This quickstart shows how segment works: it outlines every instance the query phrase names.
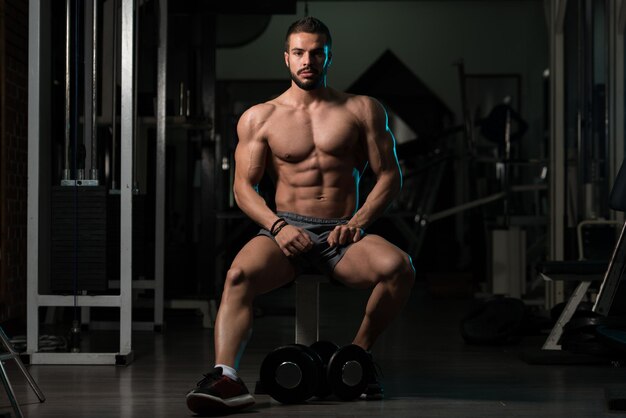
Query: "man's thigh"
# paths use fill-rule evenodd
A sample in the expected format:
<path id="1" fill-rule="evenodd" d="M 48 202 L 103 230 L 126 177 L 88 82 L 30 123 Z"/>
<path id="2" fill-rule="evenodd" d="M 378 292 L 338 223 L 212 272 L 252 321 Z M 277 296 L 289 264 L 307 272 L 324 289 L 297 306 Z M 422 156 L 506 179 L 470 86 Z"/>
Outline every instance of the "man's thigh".
<path id="1" fill-rule="evenodd" d="M 289 260 L 282 252 L 278 246 L 271 238 L 264 236 L 256 236 L 249 241 L 238 253 L 232 263 L 231 269 L 237 269 L 241 271 L 243 275 L 243 279 L 252 285 L 256 294 L 263 294 L 288 283 L 294 279 L 295 275 L 295 270 L 292 264 Z"/>
<path id="2" fill-rule="evenodd" d="M 412 268 L 410 257 L 403 251 L 380 236 L 369 234 L 359 241 L 349 246 L 345 254 L 337 264 L 332 275 L 336 279 L 351 287 L 363 288 L 367 288 L 372 286 L 382 279 L 406 268 Z"/>

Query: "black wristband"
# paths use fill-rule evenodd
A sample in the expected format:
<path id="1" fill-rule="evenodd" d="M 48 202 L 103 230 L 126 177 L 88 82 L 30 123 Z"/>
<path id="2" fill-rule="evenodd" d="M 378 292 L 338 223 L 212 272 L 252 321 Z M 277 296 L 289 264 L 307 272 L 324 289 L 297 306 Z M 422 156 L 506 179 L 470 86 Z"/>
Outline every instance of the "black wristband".
<path id="1" fill-rule="evenodd" d="M 272 234 L 273 237 L 277 236 L 280 231 L 286 226 L 289 224 L 285 221 L 284 222 L 280 224 Z"/>
<path id="2" fill-rule="evenodd" d="M 274 222 L 270 229 L 270 234 L 273 236 L 275 236 L 282 227 L 287 223 L 285 219 L 281 218 L 278 219 L 278 220 Z M 282 222 L 282 224 L 278 230 L 275 230 L 278 225 L 281 224 Z"/>

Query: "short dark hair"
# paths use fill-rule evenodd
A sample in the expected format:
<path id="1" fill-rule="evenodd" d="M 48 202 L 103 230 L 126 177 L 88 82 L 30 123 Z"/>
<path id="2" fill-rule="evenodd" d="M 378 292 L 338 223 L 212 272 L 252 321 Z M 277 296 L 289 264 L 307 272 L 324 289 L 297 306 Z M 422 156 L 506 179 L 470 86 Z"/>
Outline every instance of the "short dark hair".
<path id="1" fill-rule="evenodd" d="M 330 49 L 332 45 L 332 38 L 329 30 L 327 26 L 322 22 L 318 19 L 310 16 L 307 16 L 296 21 L 289 26 L 285 39 L 285 50 L 288 51 L 289 40 L 289 36 L 294 33 L 302 33 L 300 32 L 308 33 L 321 34 L 325 35 L 326 39 L 326 43 Z"/>

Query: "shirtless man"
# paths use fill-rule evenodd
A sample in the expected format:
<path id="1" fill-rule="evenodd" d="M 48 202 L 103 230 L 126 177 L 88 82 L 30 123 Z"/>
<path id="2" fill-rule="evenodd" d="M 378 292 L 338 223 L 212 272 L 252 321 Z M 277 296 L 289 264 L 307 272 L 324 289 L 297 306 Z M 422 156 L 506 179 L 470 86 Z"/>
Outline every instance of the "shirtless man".
<path id="1" fill-rule="evenodd" d="M 254 404 L 254 399 L 237 375 L 236 368 L 252 326 L 254 298 L 293 281 L 298 272 L 313 265 L 334 279 L 354 288 L 373 288 L 364 316 L 353 342 L 367 351 L 407 301 L 414 281 L 414 270 L 409 255 L 379 236 L 365 234 L 364 230 L 383 213 L 400 190 L 402 181 L 393 136 L 387 125 L 386 112 L 378 102 L 368 97 L 345 94 L 326 86 L 326 74 L 331 62 L 331 37 L 327 27 L 317 19 L 309 17 L 293 23 L 287 32 L 284 58 L 292 79 L 291 87 L 277 98 L 252 107 L 241 116 L 237 129 L 239 141 L 235 154 L 236 167 L 234 194 L 239 207 L 264 229 L 243 247 L 234 260 L 227 274 L 214 332 L 216 366 L 187 396 L 187 406 L 198 414 L 237 410 Z M 270 210 L 255 188 L 267 169 L 275 180 L 277 214 Z M 358 179 L 368 163 L 378 179 L 362 206 L 358 207 Z M 382 391 L 373 384 L 375 394 L 382 398 Z"/>

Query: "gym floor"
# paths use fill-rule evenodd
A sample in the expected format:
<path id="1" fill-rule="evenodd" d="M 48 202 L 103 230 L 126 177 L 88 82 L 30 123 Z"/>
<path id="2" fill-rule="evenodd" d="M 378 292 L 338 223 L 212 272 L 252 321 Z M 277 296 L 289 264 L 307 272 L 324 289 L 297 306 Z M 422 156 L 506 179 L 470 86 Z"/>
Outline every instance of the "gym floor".
<path id="1" fill-rule="evenodd" d="M 520 359 L 520 353 L 538 350 L 546 336 L 525 337 L 520 344 L 503 347 L 467 346 L 459 334 L 459 321 L 467 311 L 470 300 L 435 299 L 418 283 L 405 310 L 381 338 L 373 350 L 375 359 L 382 369 L 386 396 L 384 401 L 364 401 L 340 402 L 333 399 L 297 405 L 281 405 L 265 395 L 258 395 L 256 405 L 240 415 L 276 417 L 316 416 L 335 417 L 549 417 L 616 417 L 626 413 L 609 411 L 607 398 L 626 398 L 626 382 L 624 369 L 603 365 L 530 365 Z M 213 364 L 212 330 L 202 329 L 200 318 L 180 311 L 166 311 L 167 327 L 163 333 L 137 332 L 133 335 L 134 362 L 128 367 L 100 366 L 33 366 L 29 369 L 48 399 L 41 405 L 11 361 L 7 369 L 26 417 L 90 418 L 129 417 L 188 417 L 194 415 L 185 406 L 185 394 Z M 240 374 L 252 392 L 258 376 L 258 369 L 266 353 L 276 346 L 293 342 L 294 335 L 293 316 L 288 314 L 293 311 L 294 289 L 287 287 L 258 299 L 258 305 L 262 313 L 255 321 L 255 331 L 242 362 Z M 341 345 L 349 343 L 359 323 L 367 293 L 326 284 L 321 288 L 321 337 Z M 8 399 L 4 393 L 0 396 L 0 414 L 11 412 Z M 114 341 L 116 333 L 110 333 L 104 340 Z"/>

